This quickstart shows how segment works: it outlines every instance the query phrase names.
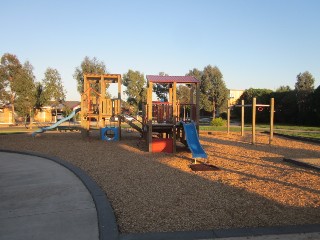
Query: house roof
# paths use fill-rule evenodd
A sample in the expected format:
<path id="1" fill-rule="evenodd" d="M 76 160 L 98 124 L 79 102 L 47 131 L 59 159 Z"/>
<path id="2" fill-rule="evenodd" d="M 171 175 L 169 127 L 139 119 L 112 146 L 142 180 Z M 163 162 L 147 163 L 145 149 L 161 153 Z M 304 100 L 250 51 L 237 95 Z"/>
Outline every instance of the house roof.
<path id="1" fill-rule="evenodd" d="M 80 103 L 79 101 L 66 101 L 62 104 L 70 108 L 71 109 L 72 109 L 77 106 L 81 104 Z"/>
<path id="2" fill-rule="evenodd" d="M 59 103 L 56 107 L 59 109 L 64 109 L 62 108 L 67 107 L 71 109 L 72 109 L 77 106 L 81 104 L 80 103 L 79 101 L 65 101 L 61 103 Z M 50 108 L 55 107 L 54 102 L 49 102 L 48 106 L 44 106 L 44 108 L 50 107 L 52 107 Z"/>
<path id="3" fill-rule="evenodd" d="M 192 76 L 168 76 L 150 75 L 146 75 L 147 80 L 154 83 L 175 83 L 173 82 L 180 83 L 199 83 L 201 82 L 194 77 Z"/>

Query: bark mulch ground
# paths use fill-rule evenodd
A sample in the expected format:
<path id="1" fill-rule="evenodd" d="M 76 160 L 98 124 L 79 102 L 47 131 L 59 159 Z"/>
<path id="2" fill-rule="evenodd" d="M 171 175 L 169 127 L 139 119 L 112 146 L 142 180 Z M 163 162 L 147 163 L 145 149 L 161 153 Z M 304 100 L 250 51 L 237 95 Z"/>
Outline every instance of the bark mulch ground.
<path id="1" fill-rule="evenodd" d="M 190 151 L 180 144 L 175 155 L 171 154 L 160 153 L 154 154 L 146 152 L 145 144 L 140 141 L 137 132 L 130 133 L 123 131 L 123 140 L 116 142 L 104 142 L 99 139 L 97 133 L 93 133 L 89 139 L 82 139 L 81 134 L 77 132 L 62 133 L 50 132 L 40 135 L 33 139 L 30 134 L 8 135 L 0 135 L 0 145 L 2 149 L 38 152 L 57 156 L 85 170 L 104 190 L 113 207 L 121 233 L 156 232 L 248 227 L 271 226 L 320 223 L 320 171 L 299 167 L 283 161 L 283 158 L 320 158 L 320 148 L 319 144 L 300 142 L 279 137 L 275 137 L 272 145 L 268 145 L 268 135 L 257 135 L 257 145 L 250 145 L 251 135 L 242 137 L 238 134 L 228 134 L 216 132 L 212 134 L 200 134 L 201 143 L 208 155 L 208 163 L 220 168 L 220 171 L 192 171 L 189 166 L 193 162 Z"/>

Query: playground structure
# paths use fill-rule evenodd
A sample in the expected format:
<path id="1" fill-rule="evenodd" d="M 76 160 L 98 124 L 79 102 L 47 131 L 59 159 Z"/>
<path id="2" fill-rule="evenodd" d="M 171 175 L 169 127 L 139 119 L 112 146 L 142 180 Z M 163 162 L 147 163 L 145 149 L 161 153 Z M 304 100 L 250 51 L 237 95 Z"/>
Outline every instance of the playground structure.
<path id="1" fill-rule="evenodd" d="M 121 114 L 121 74 L 84 74 L 84 80 L 83 85 L 84 91 L 81 96 L 81 126 L 83 130 L 86 134 L 89 134 L 90 129 L 93 129 L 92 123 L 97 123 L 95 128 L 99 128 L 102 134 L 106 136 L 105 140 L 120 140 L 121 136 L 121 119 L 117 116 Z M 108 97 L 106 89 L 110 83 L 116 83 L 118 87 L 118 94 L 117 98 L 112 99 Z M 111 127 L 111 121 L 114 124 Z M 113 134 L 116 138 L 112 137 Z"/>
<path id="2" fill-rule="evenodd" d="M 144 108 L 143 115 L 143 124 L 144 134 L 148 147 L 148 152 L 168 152 L 175 153 L 177 140 L 188 146 L 192 153 L 192 158 L 207 158 L 207 156 L 200 144 L 198 136 L 199 128 L 199 117 L 200 81 L 191 76 L 167 76 L 147 75 L 147 103 Z M 168 86 L 168 102 L 152 101 L 153 88 L 154 84 L 162 84 Z M 187 84 L 191 86 L 190 95 L 190 102 L 181 104 L 177 99 L 177 84 Z M 186 113 L 187 109 L 189 117 L 186 120 Z"/>
<path id="3" fill-rule="evenodd" d="M 81 114 L 81 128 L 77 127 L 84 135 L 88 136 L 91 129 L 100 129 L 100 133 L 102 140 L 113 141 L 119 140 L 121 137 L 121 86 L 121 74 L 84 74 L 84 80 L 83 85 L 84 91 L 81 97 L 81 108 L 77 108 L 68 116 L 50 126 L 41 128 L 35 131 L 32 135 L 33 137 L 41 133 L 51 130 L 62 128 L 60 125 L 74 117 L 79 111 Z M 106 91 L 110 83 L 117 83 L 118 87 L 118 97 L 113 99 L 109 98 Z"/>
<path id="4" fill-rule="evenodd" d="M 135 120 L 140 122 L 141 126 L 135 124 L 125 115 L 121 111 L 121 74 L 84 74 L 84 80 L 83 85 L 84 91 L 81 97 L 81 108 L 76 109 L 67 117 L 47 128 L 43 128 L 36 131 L 34 135 L 44 132 L 47 130 L 57 128 L 58 125 L 70 119 L 81 110 L 81 131 L 83 135 L 88 136 L 91 129 L 100 129 L 100 136 L 102 140 L 111 141 L 121 140 L 121 125 L 122 121 L 128 123 L 131 127 L 140 132 L 142 137 L 146 140 L 149 152 L 161 152 L 176 153 L 176 144 L 178 140 L 187 146 L 191 149 L 193 159 L 202 158 L 208 158 L 199 141 L 198 133 L 199 131 L 199 103 L 200 91 L 199 89 L 200 81 L 191 76 L 165 76 L 147 75 L 147 102 L 142 113 L 142 122 Z M 168 86 L 168 102 L 152 101 L 153 84 L 163 84 Z M 177 99 L 177 84 L 185 84 L 190 86 L 190 99 L 189 103 L 180 103 Z M 110 83 L 116 83 L 118 87 L 118 97 L 112 99 L 108 97 L 106 90 Z"/>
<path id="5" fill-rule="evenodd" d="M 227 105 L 227 132 L 229 135 L 230 131 L 230 111 L 233 106 L 236 107 L 241 107 L 241 136 L 244 136 L 244 108 L 247 107 L 252 107 L 252 144 L 256 144 L 256 110 L 263 110 L 264 107 L 270 107 L 270 127 L 269 144 L 271 144 L 273 139 L 274 125 L 274 98 L 270 98 L 270 104 L 257 104 L 256 102 L 256 98 L 253 98 L 252 104 L 244 104 L 244 100 L 241 101 L 241 105 L 235 105 L 231 106 L 230 104 L 230 100 L 228 100 Z"/>

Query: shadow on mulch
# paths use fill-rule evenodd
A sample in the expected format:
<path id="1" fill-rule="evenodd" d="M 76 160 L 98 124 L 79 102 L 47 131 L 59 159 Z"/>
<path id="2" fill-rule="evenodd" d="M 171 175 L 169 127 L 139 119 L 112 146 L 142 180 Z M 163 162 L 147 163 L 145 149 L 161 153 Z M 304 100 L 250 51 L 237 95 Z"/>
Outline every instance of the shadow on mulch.
<path id="1" fill-rule="evenodd" d="M 210 164 L 200 163 L 198 164 L 191 164 L 190 167 L 193 171 L 217 171 L 221 170 L 219 168 L 215 166 Z"/>

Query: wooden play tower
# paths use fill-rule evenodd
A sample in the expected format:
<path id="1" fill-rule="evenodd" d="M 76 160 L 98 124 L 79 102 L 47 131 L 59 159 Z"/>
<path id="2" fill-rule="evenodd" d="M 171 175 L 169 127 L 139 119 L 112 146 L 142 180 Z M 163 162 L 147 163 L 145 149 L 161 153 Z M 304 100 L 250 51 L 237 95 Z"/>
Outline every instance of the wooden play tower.
<path id="1" fill-rule="evenodd" d="M 112 118 L 117 119 L 116 117 L 121 113 L 121 74 L 84 74 L 84 91 L 81 97 L 81 124 L 82 128 L 88 131 L 92 128 L 93 124 L 97 128 L 101 128 L 105 127 Z M 110 83 L 117 83 L 118 87 L 118 97 L 112 99 L 107 97 L 107 88 Z M 118 119 L 118 126 L 119 136 L 121 133 L 121 123 Z"/>
<path id="2" fill-rule="evenodd" d="M 144 119 L 145 137 L 147 141 L 149 152 L 155 152 L 162 151 L 175 153 L 176 149 L 176 141 L 179 140 L 185 144 L 185 138 L 183 128 L 180 121 L 193 121 L 196 125 L 197 130 L 199 130 L 199 110 L 200 89 L 199 91 L 200 81 L 191 76 L 167 76 L 147 75 L 147 103 L 144 112 Z M 153 85 L 155 84 L 162 84 L 168 86 L 168 102 L 152 101 Z M 190 102 L 188 103 L 180 104 L 177 98 L 177 84 L 185 84 L 190 86 Z M 188 109 L 188 118 L 186 118 L 186 109 Z"/>

